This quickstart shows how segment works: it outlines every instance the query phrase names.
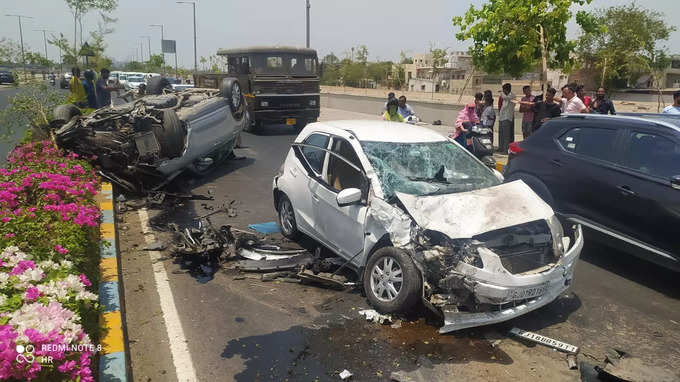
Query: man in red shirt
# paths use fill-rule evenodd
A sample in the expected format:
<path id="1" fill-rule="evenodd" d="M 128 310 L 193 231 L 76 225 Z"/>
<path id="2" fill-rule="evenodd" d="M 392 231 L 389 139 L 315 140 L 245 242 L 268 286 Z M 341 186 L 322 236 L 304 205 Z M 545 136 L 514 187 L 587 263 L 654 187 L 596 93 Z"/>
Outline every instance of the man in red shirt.
<path id="1" fill-rule="evenodd" d="M 522 130 L 523 138 L 526 139 L 531 134 L 533 130 L 534 118 L 534 113 L 533 108 L 525 104 L 520 103 L 519 111 L 523 113 L 522 124 Z M 521 102 L 534 102 L 534 97 L 531 93 L 531 87 L 527 85 L 523 87 L 524 97 L 521 98 Z"/>

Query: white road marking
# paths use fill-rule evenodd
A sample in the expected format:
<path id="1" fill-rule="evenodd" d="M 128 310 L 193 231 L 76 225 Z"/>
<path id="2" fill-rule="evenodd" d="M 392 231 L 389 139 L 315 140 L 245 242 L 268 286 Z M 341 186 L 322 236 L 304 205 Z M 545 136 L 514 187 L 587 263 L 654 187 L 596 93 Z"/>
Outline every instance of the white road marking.
<path id="1" fill-rule="evenodd" d="M 177 309 L 174 303 L 173 295 L 168 281 L 168 277 L 161 259 L 161 253 L 158 251 L 149 251 L 157 290 L 159 295 L 162 313 L 165 324 L 176 374 L 179 382 L 189 382 L 198 381 L 181 323 Z M 149 217 L 146 209 L 140 209 L 138 212 L 146 243 L 150 244 L 156 241 L 149 224 Z"/>

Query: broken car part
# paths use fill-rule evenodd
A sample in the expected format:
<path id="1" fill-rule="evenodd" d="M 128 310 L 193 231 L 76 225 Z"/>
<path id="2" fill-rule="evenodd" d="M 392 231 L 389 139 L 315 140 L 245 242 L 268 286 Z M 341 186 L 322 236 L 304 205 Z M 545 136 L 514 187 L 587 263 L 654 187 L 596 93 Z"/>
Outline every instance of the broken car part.
<path id="1" fill-rule="evenodd" d="M 577 346 L 572 345 L 535 333 L 523 330 L 518 328 L 512 328 L 509 333 L 520 338 L 559 350 L 567 353 L 574 354 L 578 353 L 579 349 Z"/>

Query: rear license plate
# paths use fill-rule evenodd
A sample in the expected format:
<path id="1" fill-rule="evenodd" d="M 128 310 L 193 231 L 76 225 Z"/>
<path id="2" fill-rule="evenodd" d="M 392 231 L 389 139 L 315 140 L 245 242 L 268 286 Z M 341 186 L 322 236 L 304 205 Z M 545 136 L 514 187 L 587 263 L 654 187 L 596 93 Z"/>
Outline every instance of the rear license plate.
<path id="1" fill-rule="evenodd" d="M 294 118 L 287 118 L 286 121 L 286 125 L 295 125 L 296 123 L 296 119 Z"/>
<path id="2" fill-rule="evenodd" d="M 538 286 L 532 287 L 513 290 L 510 293 L 510 299 L 515 300 L 520 300 L 534 298 L 543 295 L 546 291 L 548 286 L 548 282 Z"/>
<path id="3" fill-rule="evenodd" d="M 514 335 L 555 349 L 574 354 L 578 353 L 579 347 L 566 343 L 547 337 L 543 336 L 539 334 L 527 331 L 517 328 L 511 328 L 510 333 Z"/>

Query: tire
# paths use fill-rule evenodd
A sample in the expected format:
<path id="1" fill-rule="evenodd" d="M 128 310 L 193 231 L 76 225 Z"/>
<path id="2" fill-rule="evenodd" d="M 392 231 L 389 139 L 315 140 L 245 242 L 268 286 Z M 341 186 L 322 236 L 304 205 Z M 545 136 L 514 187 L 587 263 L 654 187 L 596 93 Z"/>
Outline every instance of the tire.
<path id="1" fill-rule="evenodd" d="M 53 115 L 53 121 L 65 123 L 70 121 L 74 116 L 81 115 L 81 111 L 75 105 L 71 104 L 62 104 L 64 105 L 59 105 L 55 107 Z"/>
<path id="2" fill-rule="evenodd" d="M 541 180 L 534 176 L 528 174 L 520 173 L 514 173 L 509 176 L 506 180 L 506 182 L 517 180 L 522 180 L 544 201 L 553 208 L 555 208 L 555 202 L 553 197 L 551 193 L 545 184 Z"/>
<path id="3" fill-rule="evenodd" d="M 163 110 L 163 125 L 153 124 L 153 132 L 159 143 L 161 151 L 161 155 L 165 157 L 172 158 L 181 155 L 184 149 L 184 138 L 185 136 L 182 124 L 174 110 Z"/>
<path id="4" fill-rule="evenodd" d="M 146 94 L 154 95 L 158 95 L 163 94 L 163 89 L 171 89 L 171 85 L 167 79 L 167 78 L 157 76 L 150 79 L 149 78 L 146 89 Z"/>
<path id="5" fill-rule="evenodd" d="M 220 95 L 226 99 L 231 109 L 232 113 L 235 118 L 240 120 L 244 114 L 245 104 L 243 95 L 241 89 L 240 85 L 237 79 L 233 78 L 224 78 L 220 85 Z"/>
<path id="6" fill-rule="evenodd" d="M 410 257 L 405 251 L 392 247 L 384 247 L 373 253 L 369 259 L 364 272 L 364 288 L 367 298 L 372 306 L 382 313 L 405 313 L 412 309 L 418 302 L 422 294 L 422 282 L 421 275 Z M 386 269 L 390 269 L 391 275 L 385 273 Z M 398 270 L 402 272 L 394 275 Z M 402 281 L 395 281 L 400 277 Z M 380 277 L 387 277 L 385 280 Z"/>
<path id="7" fill-rule="evenodd" d="M 294 240 L 300 237 L 300 231 L 298 230 L 293 206 L 289 199 L 285 194 L 281 194 L 277 208 L 278 212 L 278 223 L 281 228 L 281 232 L 283 236 L 291 240 Z"/>

